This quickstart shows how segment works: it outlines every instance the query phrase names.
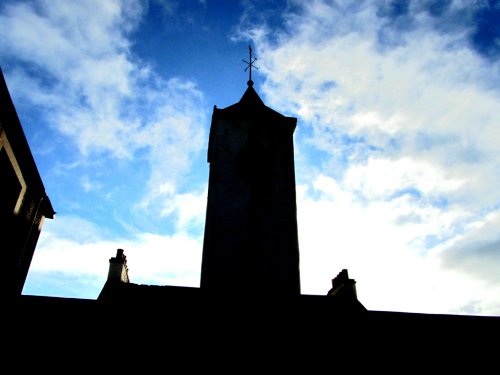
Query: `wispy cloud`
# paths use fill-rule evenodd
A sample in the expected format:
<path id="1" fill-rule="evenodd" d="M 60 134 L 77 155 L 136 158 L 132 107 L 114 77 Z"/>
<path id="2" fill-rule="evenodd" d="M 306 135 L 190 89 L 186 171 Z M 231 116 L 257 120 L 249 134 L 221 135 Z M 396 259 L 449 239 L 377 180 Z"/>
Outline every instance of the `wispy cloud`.
<path id="1" fill-rule="evenodd" d="M 174 77 L 166 80 L 154 73 L 149 66 L 131 53 L 131 35 L 138 25 L 144 11 L 141 1 L 107 2 L 91 1 L 71 5 L 66 2 L 23 2 L 5 4 L 0 15 L 0 55 L 7 63 L 5 68 L 11 91 L 40 108 L 44 120 L 77 147 L 80 152 L 80 159 L 120 160 L 133 161 L 146 160 L 150 171 L 145 187 L 143 202 L 149 201 L 162 184 L 182 185 L 183 178 L 190 170 L 191 162 L 203 147 L 206 138 L 205 129 L 207 118 L 202 94 L 192 82 Z M 102 185 L 91 185 L 85 179 L 82 186 L 86 193 Z M 150 210 L 150 214 L 159 214 L 154 210 Z M 13 59 L 13 69 L 8 70 Z"/>
<path id="2" fill-rule="evenodd" d="M 75 3 L 63 1 L 39 2 L 9 2 L 0 7 L 0 56 L 10 89 L 16 98 L 27 102 L 40 113 L 37 126 L 48 124 L 57 135 L 64 135 L 66 142 L 62 144 L 73 152 L 65 154 L 57 146 L 48 151 L 56 160 L 52 171 L 60 180 L 69 173 L 80 176 L 61 187 L 66 197 L 59 200 L 56 194 L 50 195 L 59 213 L 55 221 L 46 221 L 32 264 L 26 290 L 36 292 L 41 275 L 60 292 L 95 299 L 107 276 L 108 260 L 119 247 L 124 247 L 131 263 L 130 271 L 133 282 L 195 286 L 199 285 L 200 237 L 204 215 L 199 214 L 206 190 L 196 187 L 191 191 L 185 185 L 192 166 L 206 142 L 207 113 L 203 95 L 193 82 L 175 77 L 163 78 L 131 52 L 133 36 L 146 10 L 142 1 L 88 1 Z M 166 229 L 144 224 L 166 217 L 173 221 L 176 234 L 165 235 Z M 63 290 L 58 281 L 62 276 L 71 278 L 76 284 Z M 112 200 L 121 207 L 110 208 L 103 206 L 103 198 Z M 172 2 L 161 1 L 165 10 L 171 9 Z M 117 236 L 117 227 L 125 230 L 129 235 Z M 124 204 L 130 207 L 115 214 Z M 120 169 L 127 176 L 118 176 Z M 71 165 L 70 169 L 56 166 Z"/>

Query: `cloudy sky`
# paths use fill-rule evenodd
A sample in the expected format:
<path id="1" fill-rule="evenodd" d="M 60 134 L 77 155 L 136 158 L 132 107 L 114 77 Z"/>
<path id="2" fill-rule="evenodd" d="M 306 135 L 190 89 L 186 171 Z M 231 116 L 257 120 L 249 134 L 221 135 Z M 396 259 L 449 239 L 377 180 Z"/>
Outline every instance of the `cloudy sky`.
<path id="1" fill-rule="evenodd" d="M 370 310 L 486 315 L 500 315 L 500 2 L 496 0 L 319 1 L 276 1 L 154 0 L 0 1 L 0 64 L 49 196 L 58 215 L 45 223 L 23 293 L 95 299 L 105 283 L 110 259 L 119 247 L 126 250 L 131 281 L 142 284 L 199 286 L 208 174 L 206 155 L 211 112 L 215 104 L 221 109 L 239 101 L 245 90 L 248 77 L 242 59 L 248 59 L 248 44 L 253 46 L 258 68 L 253 77 L 257 91 L 266 104 L 282 114 L 299 118 L 295 138 L 295 154 L 302 294 L 324 294 L 329 290 L 332 278 L 345 267 L 356 281 L 359 300 Z"/>

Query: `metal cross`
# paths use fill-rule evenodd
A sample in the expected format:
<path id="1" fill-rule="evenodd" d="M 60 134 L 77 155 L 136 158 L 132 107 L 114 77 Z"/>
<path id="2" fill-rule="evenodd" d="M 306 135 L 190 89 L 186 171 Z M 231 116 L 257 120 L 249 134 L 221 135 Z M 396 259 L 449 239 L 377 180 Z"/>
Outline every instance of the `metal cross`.
<path id="1" fill-rule="evenodd" d="M 252 49 L 250 45 L 249 48 L 250 57 L 249 61 L 243 60 L 242 61 L 248 65 L 245 69 L 245 73 L 248 69 L 249 71 L 249 79 L 248 83 L 250 86 L 253 85 L 252 76 L 252 67 L 256 69 L 258 69 L 257 67 L 252 64 L 258 59 L 254 57 L 252 60 Z"/>

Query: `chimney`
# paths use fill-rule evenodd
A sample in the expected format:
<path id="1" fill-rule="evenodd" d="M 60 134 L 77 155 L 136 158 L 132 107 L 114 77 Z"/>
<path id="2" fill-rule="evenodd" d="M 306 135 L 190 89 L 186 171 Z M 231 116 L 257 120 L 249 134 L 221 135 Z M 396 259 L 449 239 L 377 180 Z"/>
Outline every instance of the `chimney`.
<path id="1" fill-rule="evenodd" d="M 343 269 L 332 281 L 332 287 L 326 295 L 340 297 L 344 299 L 357 300 L 356 286 L 355 285 L 356 283 L 354 279 L 349 279 L 348 273 L 347 269 Z"/>
<path id="2" fill-rule="evenodd" d="M 113 281 L 118 281 L 126 283 L 129 283 L 128 270 L 126 257 L 123 249 L 117 249 L 117 253 L 115 257 L 110 258 L 109 263 L 110 263 L 108 276 L 108 280 Z"/>

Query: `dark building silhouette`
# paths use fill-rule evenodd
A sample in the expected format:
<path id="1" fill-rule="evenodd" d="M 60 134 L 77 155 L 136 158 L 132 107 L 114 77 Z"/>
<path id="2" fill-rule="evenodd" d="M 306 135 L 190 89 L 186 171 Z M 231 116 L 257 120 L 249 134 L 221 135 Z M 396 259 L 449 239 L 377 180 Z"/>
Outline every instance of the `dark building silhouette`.
<path id="1" fill-rule="evenodd" d="M 224 109 L 214 108 L 209 138 L 208 157 L 210 168 L 201 278 L 201 288 L 219 292 L 242 291 L 246 293 L 300 294 L 299 251 L 297 230 L 293 135 L 297 122 L 296 118 L 286 117 L 264 105 L 253 87 L 251 80 L 240 102 Z"/>
<path id="2" fill-rule="evenodd" d="M 297 120 L 280 114 L 264 104 L 254 89 L 252 80 L 239 102 L 224 109 L 214 107 L 208 146 L 208 160 L 210 167 L 203 254 L 199 294 L 221 299 L 228 298 L 237 304 L 242 303 L 241 298 L 279 301 L 300 296 L 299 250 L 297 228 L 293 138 Z M 110 259 L 109 277 L 97 300 L 107 304 L 129 304 L 134 301 L 151 304 L 163 300 L 162 295 L 187 288 L 139 285 L 129 282 L 126 259 L 123 250 L 119 249 L 116 256 Z M 366 310 L 353 294 L 350 300 L 334 297 L 339 308 L 360 311 Z"/>
<path id="3" fill-rule="evenodd" d="M 7 87 L 3 74 L 0 68 L 0 195 L 1 199 L 0 208 L 0 245 L 2 261 L 2 279 L 0 284 L 5 293 L 10 298 L 21 294 L 28 272 L 43 223 L 44 218 L 53 218 L 55 213 L 46 192 Z"/>
<path id="4" fill-rule="evenodd" d="M 393 368 L 421 365 L 427 371 L 444 364 L 449 371 L 451 361 L 471 361 L 475 371 L 494 368 L 497 360 L 497 348 L 489 343 L 500 334 L 500 317 L 492 317 L 369 311 L 358 301 L 355 282 L 344 269 L 332 281 L 332 288 L 323 295 L 300 294 L 299 255 L 297 233 L 293 152 L 293 135 L 297 119 L 284 116 L 265 106 L 253 88 L 251 82 L 240 102 L 224 109 L 214 108 L 208 150 L 210 169 L 201 288 L 134 284 L 129 280 L 127 259 L 122 248 L 109 261 L 108 278 L 97 300 L 20 295 L 7 306 L 4 321 L 9 325 L 4 340 L 7 345 L 6 357 L 16 358 L 16 367 L 30 362 L 52 369 L 76 369 L 83 364 L 109 366 L 115 371 L 130 370 L 130 360 L 143 372 L 150 372 L 177 364 L 188 368 L 197 363 L 205 369 L 229 370 L 233 373 L 251 368 L 260 372 L 264 369 L 296 370 L 297 361 L 307 353 L 309 366 L 348 366 L 352 370 L 359 363 L 371 370 Z M 2 213 L 2 250 L 6 253 L 4 245 L 29 243 L 29 256 L 23 258 L 23 272 L 2 276 L 17 282 L 24 281 L 38 233 L 29 232 L 40 216 L 52 217 L 54 212 L 45 193 L 2 78 L 0 117 L 3 140 L 8 139 L 27 185 L 24 202 L 18 207 L 18 175 L 9 154 L 2 159 L 2 183 L 4 167 L 13 187 L 2 187 L 2 210 L 8 213 L 16 208 L 28 218 L 11 240 L 9 215 Z M 46 361 L 33 361 L 42 352 Z M 21 259 L 25 245 L 14 257 Z M 23 208 L 25 199 L 29 204 L 31 211 Z"/>
<path id="5" fill-rule="evenodd" d="M 168 301 L 167 296 L 171 294 L 193 293 L 203 300 L 236 306 L 245 305 L 249 299 L 275 308 L 300 300 L 299 250 L 297 228 L 293 138 L 297 120 L 280 114 L 264 104 L 253 87 L 253 82 L 249 80 L 247 89 L 239 102 L 224 109 L 214 107 L 208 146 L 208 160 L 210 167 L 200 289 L 181 287 L 140 285 L 129 282 L 127 261 L 123 249 L 118 249 L 116 256 L 110 259 L 108 278 L 98 298 L 99 303 L 130 306 L 136 303 L 154 305 Z M 338 312 L 360 314 L 367 311 L 357 298 L 354 280 L 348 278 L 346 269 L 333 280 L 333 288 L 328 294 L 329 300 Z"/>

